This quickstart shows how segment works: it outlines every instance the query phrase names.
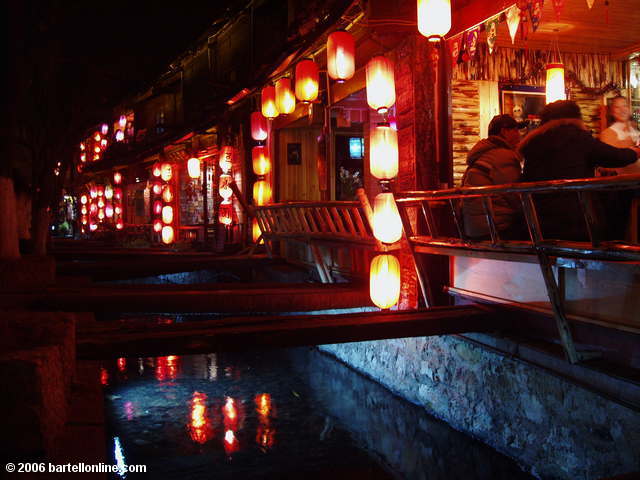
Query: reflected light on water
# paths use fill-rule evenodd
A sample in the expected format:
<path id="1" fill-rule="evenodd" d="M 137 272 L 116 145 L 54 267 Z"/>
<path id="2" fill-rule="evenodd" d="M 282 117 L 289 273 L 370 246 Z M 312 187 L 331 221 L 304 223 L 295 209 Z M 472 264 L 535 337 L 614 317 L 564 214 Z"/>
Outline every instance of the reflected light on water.
<path id="1" fill-rule="evenodd" d="M 167 356 L 165 357 L 157 357 L 156 361 L 155 372 L 156 379 L 160 382 L 167 380 L 175 380 L 177 376 L 178 370 L 179 356 Z"/>
<path id="2" fill-rule="evenodd" d="M 255 399 L 256 406 L 256 410 L 260 416 L 265 418 L 269 416 L 271 409 L 271 396 L 266 393 L 256 395 Z"/>
<path id="3" fill-rule="evenodd" d="M 207 355 L 207 366 L 208 380 L 213 381 L 217 379 L 218 375 L 217 357 L 215 353 Z"/>
<path id="4" fill-rule="evenodd" d="M 125 414 L 128 421 L 131 421 L 134 417 L 134 406 L 132 402 L 131 401 L 127 401 L 124 405 Z"/>
<path id="5" fill-rule="evenodd" d="M 107 386 L 109 383 L 109 375 L 107 370 L 103 367 L 101 367 L 100 370 L 100 381 L 103 386 Z"/>
<path id="6" fill-rule="evenodd" d="M 271 396 L 266 393 L 261 393 L 263 394 L 256 395 L 254 399 L 259 422 L 256 433 L 256 443 L 264 449 L 272 448 L 275 443 L 275 428 L 271 427 L 269 417 L 272 411 L 272 403 Z"/>
<path id="7" fill-rule="evenodd" d="M 120 441 L 119 437 L 114 437 L 114 457 L 116 462 L 117 470 L 117 474 L 122 478 L 126 478 L 126 462 L 123 451 Z"/>
<path id="8" fill-rule="evenodd" d="M 259 425 L 257 429 L 256 438 L 256 443 L 264 449 L 268 449 L 273 447 L 275 443 L 275 428 L 271 428 L 268 424 L 266 425 Z"/>
<path id="9" fill-rule="evenodd" d="M 224 441 L 223 443 L 226 455 L 229 455 L 239 450 L 239 443 L 232 430 L 226 430 L 224 437 Z"/>
<path id="10" fill-rule="evenodd" d="M 122 372 L 123 374 L 126 370 L 127 366 L 126 358 L 122 358 L 122 357 L 117 359 L 117 363 L 118 371 Z"/>
<path id="11" fill-rule="evenodd" d="M 235 428 L 237 421 L 238 412 L 233 398 L 227 396 L 225 404 L 223 408 L 224 423 L 226 428 Z"/>
<path id="12" fill-rule="evenodd" d="M 192 440 L 198 443 L 203 444 L 211 438 L 213 433 L 210 420 L 207 411 L 206 402 L 207 398 L 206 394 L 195 391 L 191 402 L 191 417 L 189 427 L 190 436 Z"/>

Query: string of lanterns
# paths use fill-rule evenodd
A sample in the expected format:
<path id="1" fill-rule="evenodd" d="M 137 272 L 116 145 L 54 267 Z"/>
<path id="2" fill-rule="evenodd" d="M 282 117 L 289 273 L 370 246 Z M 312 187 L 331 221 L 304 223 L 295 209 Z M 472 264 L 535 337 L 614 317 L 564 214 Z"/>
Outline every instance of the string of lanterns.
<path id="1" fill-rule="evenodd" d="M 233 205 L 232 201 L 233 191 L 230 186 L 233 180 L 231 174 L 233 166 L 233 161 L 235 157 L 235 147 L 228 145 L 222 147 L 219 160 L 219 165 L 221 172 L 219 179 L 219 184 L 218 193 L 223 199 L 219 206 L 218 221 L 226 227 L 230 227 L 233 222 Z"/>
<path id="2" fill-rule="evenodd" d="M 152 209 L 154 217 L 153 226 L 153 230 L 156 234 L 160 234 L 161 242 L 167 245 L 171 244 L 175 241 L 174 218 L 174 194 L 173 189 L 174 167 L 168 162 L 163 163 L 156 163 L 152 168 L 152 175 L 155 179 L 152 185 L 153 200 Z"/>

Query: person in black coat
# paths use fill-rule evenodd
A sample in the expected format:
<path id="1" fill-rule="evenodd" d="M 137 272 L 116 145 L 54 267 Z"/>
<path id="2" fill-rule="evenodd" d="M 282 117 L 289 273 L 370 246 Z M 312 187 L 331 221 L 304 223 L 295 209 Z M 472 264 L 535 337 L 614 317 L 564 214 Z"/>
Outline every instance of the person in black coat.
<path id="1" fill-rule="evenodd" d="M 529 182 L 563 179 L 589 178 L 594 176 L 596 167 L 600 166 L 614 168 L 622 167 L 635 162 L 640 155 L 640 148 L 615 148 L 594 138 L 583 123 L 579 106 L 573 101 L 562 100 L 546 105 L 541 114 L 541 126 L 527 135 L 520 144 L 519 150 L 524 158 L 524 164 L 522 181 Z M 588 240 L 588 235 L 584 218 L 575 193 L 565 194 L 541 194 L 536 196 L 535 202 L 544 237 L 567 240 Z M 620 216 L 623 212 L 615 212 Z"/>

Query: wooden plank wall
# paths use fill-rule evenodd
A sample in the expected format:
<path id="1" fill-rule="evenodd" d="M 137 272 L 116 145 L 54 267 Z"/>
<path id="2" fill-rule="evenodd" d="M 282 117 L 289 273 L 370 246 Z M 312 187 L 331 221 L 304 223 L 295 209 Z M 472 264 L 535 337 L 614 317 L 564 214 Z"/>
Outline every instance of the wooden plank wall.
<path id="1" fill-rule="evenodd" d="M 278 130 L 278 159 L 277 163 L 278 177 L 278 201 L 320 201 L 320 196 L 316 159 L 318 153 L 317 138 L 320 134 L 320 128 L 289 128 Z M 291 143 L 300 143 L 302 150 L 301 165 L 289 165 L 287 159 L 287 145 Z"/>
<path id="2" fill-rule="evenodd" d="M 454 184 L 459 186 L 466 167 L 466 157 L 468 152 L 480 138 L 479 134 L 480 130 L 480 106 L 479 85 L 477 81 L 469 81 L 452 79 L 452 124 Z"/>

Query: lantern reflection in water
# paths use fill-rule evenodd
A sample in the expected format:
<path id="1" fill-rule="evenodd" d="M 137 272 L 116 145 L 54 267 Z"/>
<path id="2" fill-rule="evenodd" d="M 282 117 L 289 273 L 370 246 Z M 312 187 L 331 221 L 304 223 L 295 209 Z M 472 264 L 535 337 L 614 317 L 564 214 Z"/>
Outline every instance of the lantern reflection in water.
<path id="1" fill-rule="evenodd" d="M 107 370 L 103 367 L 101 367 L 100 370 L 100 382 L 103 386 L 107 386 L 109 383 L 109 374 Z"/>
<path id="2" fill-rule="evenodd" d="M 128 401 L 124 405 L 125 414 L 128 421 L 134 420 L 133 419 L 135 414 L 135 410 L 134 406 L 132 402 Z"/>
<path id="3" fill-rule="evenodd" d="M 272 404 L 271 395 L 264 393 L 256 395 L 254 399 L 258 416 L 259 423 L 256 434 L 256 442 L 263 448 L 271 448 L 275 443 L 275 429 L 270 424 L 270 417 L 272 414 Z"/>
<path id="4" fill-rule="evenodd" d="M 226 430 L 225 432 L 223 446 L 224 444 L 225 454 L 229 455 L 239 450 L 239 442 L 235 436 L 234 431 L 230 430 Z"/>
<path id="5" fill-rule="evenodd" d="M 156 357 L 155 376 L 157 381 L 162 382 L 166 380 L 176 380 L 178 372 L 179 356 L 166 356 L 164 357 Z"/>
<path id="6" fill-rule="evenodd" d="M 211 425 L 211 421 L 208 414 L 206 404 L 207 398 L 206 394 L 195 391 L 191 402 L 191 410 L 190 421 L 188 426 L 191 439 L 198 443 L 203 444 L 210 440 L 213 434 L 213 430 Z"/>

